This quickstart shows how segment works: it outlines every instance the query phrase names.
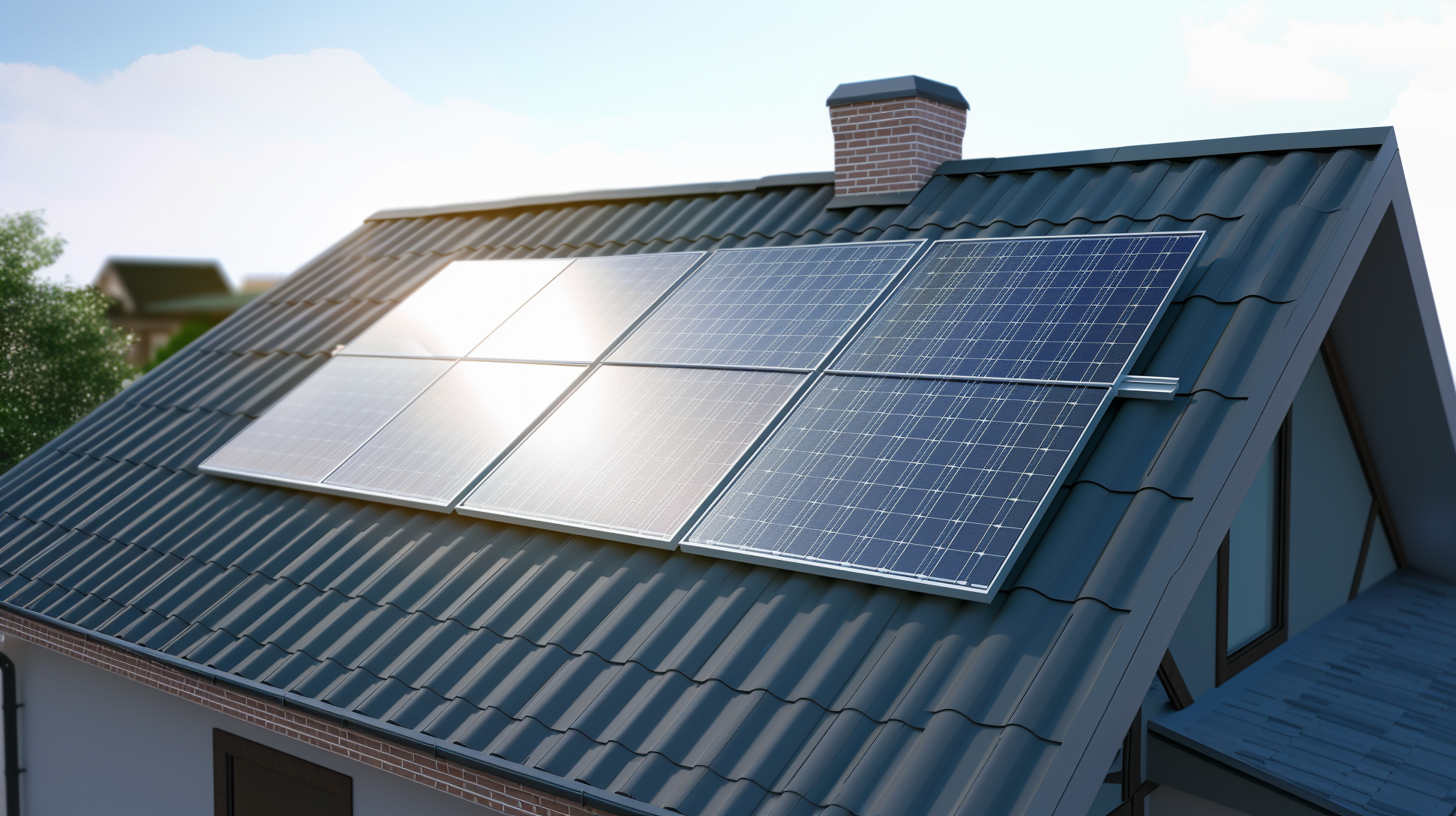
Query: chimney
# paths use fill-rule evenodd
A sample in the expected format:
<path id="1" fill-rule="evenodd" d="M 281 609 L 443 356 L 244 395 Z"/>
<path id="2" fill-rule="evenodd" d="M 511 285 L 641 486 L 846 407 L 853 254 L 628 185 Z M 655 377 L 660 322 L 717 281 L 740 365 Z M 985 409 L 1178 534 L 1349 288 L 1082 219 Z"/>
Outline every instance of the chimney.
<path id="1" fill-rule="evenodd" d="M 906 204 L 944 161 L 961 159 L 968 104 L 956 87 L 916 76 L 840 84 L 827 100 L 835 143 L 835 197 L 855 197 L 853 203 Z"/>

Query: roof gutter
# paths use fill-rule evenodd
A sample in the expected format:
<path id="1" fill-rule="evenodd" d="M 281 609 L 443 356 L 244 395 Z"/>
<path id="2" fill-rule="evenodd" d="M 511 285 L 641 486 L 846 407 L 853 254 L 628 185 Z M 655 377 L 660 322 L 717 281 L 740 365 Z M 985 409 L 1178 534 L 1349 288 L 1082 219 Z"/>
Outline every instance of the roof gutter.
<path id="1" fill-rule="evenodd" d="M 0 601 L 0 608 L 21 617 L 126 651 L 269 701 L 325 719 L 337 721 L 342 725 L 417 750 L 427 751 L 437 758 L 492 775 L 575 803 L 619 816 L 682 816 L 671 811 L 477 752 L 469 752 L 443 740 L 369 718 L 257 682 L 225 673 L 158 651 L 61 621 Z M 9 785 L 13 753 L 10 749 L 10 725 L 14 716 L 6 716 L 6 750 L 7 800 L 13 795 L 17 797 L 6 816 L 18 816 L 18 786 Z M 13 700 L 13 666 L 0 654 L 0 670 L 6 671 L 3 692 L 7 715 L 11 714 L 10 704 Z"/>

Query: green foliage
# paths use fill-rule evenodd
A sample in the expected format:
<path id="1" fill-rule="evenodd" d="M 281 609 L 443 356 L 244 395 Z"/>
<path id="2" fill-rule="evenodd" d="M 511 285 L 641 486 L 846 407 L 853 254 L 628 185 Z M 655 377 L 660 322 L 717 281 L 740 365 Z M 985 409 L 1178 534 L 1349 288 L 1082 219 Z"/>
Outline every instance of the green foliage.
<path id="1" fill-rule="evenodd" d="M 216 325 L 215 321 L 204 318 L 195 318 L 186 322 L 170 337 L 166 343 L 155 351 L 152 359 L 141 368 L 143 373 L 149 372 L 167 359 Z"/>
<path id="2" fill-rule="evenodd" d="M 58 260 L 65 243 L 59 236 L 45 236 L 45 222 L 37 211 L 0 215 L 0 473 L 10 468 L 114 394 L 137 372 L 124 359 L 131 336 L 107 322 L 109 298 L 95 289 L 69 287 L 42 280 L 34 273 Z"/>

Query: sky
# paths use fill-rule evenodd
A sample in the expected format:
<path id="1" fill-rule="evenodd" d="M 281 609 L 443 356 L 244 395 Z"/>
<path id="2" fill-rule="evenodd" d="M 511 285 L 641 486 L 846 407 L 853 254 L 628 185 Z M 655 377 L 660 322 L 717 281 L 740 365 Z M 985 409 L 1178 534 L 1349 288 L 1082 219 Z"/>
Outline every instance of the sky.
<path id="1" fill-rule="evenodd" d="M 50 276 L 88 283 L 111 254 L 217 258 L 233 278 L 291 272 L 381 209 L 594 189 L 723 180 L 832 169 L 832 143 L 824 101 L 838 83 L 916 74 L 958 86 L 970 103 L 965 157 L 1002 156 L 1263 133 L 1395 125 L 1423 243 L 1444 326 L 1456 326 L 1456 237 L 1434 227 L 1456 222 L 1456 171 L 1440 150 L 1456 142 L 1456 5 L 1425 2 L 984 3 L 923 1 L 903 8 L 881 2 L 589 3 L 417 2 L 116 2 L 0 0 L 0 213 L 40 209 L 69 246 Z"/>

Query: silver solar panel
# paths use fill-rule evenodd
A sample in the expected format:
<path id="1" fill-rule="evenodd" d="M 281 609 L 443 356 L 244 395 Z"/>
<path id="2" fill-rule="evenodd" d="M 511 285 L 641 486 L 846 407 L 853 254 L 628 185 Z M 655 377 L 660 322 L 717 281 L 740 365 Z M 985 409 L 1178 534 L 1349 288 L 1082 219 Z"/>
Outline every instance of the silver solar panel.
<path id="1" fill-rule="evenodd" d="M 1163 312 L 1202 233 L 1161 233 L 937 241 L 888 301 L 833 364 L 832 370 L 949 376 L 1005 380 L 1116 383 L 1144 341 L 1148 329 Z"/>
<path id="2" fill-rule="evenodd" d="M 819 365 L 906 264 L 924 242 L 906 241 L 718 250 L 633 332 L 609 358 L 614 361 L 685 365 L 714 365 L 807 370 Z"/>
<path id="3" fill-rule="evenodd" d="M 283 481 L 320 482 L 451 366 L 447 361 L 339 357 L 328 362 L 207 459 L 201 467 L 204 472 Z"/>
<path id="4" fill-rule="evenodd" d="M 672 538 L 806 379 L 802 374 L 622 366 L 606 366 L 597 370 L 457 508 L 464 514 L 519 520 L 539 526 L 563 525 L 588 529 L 607 537 L 661 544 Z"/>
<path id="5" fill-rule="evenodd" d="M 593 361 L 676 282 L 707 253 L 697 252 L 615 256 L 578 259 L 467 355 L 472 358 L 582 362 Z"/>
<path id="6" fill-rule="evenodd" d="M 983 596 L 993 592 L 1081 446 L 1087 431 L 1108 400 L 1109 388 L 828 375 L 815 385 L 693 531 L 683 546 L 690 551 L 747 556 L 752 560 L 954 595 Z"/>
<path id="7" fill-rule="evenodd" d="M 381 355 L 456 358 L 463 356 L 572 262 L 569 258 L 538 260 L 458 261 L 451 263 L 395 307 L 341 352 L 346 355 Z"/>
<path id="8" fill-rule="evenodd" d="M 584 367 L 465 361 L 458 363 L 327 479 L 326 484 L 390 496 L 402 496 L 446 507 L 584 371 Z"/>

